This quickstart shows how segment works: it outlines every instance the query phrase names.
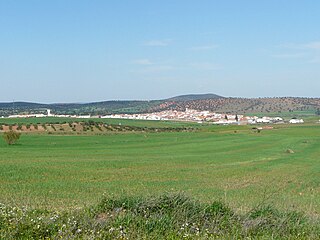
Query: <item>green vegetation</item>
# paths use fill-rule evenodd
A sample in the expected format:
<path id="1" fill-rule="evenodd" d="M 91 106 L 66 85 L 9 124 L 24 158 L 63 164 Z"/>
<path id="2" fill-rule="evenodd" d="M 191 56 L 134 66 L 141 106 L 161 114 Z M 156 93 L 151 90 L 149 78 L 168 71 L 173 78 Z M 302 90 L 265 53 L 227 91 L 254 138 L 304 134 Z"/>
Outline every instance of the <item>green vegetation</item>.
<path id="1" fill-rule="evenodd" d="M 295 117 L 298 118 L 314 118 L 316 115 L 314 110 L 307 110 L 303 111 L 290 111 L 276 112 L 260 113 L 262 112 L 250 113 L 246 114 L 249 116 L 256 116 L 261 117 L 265 116 L 276 117 L 280 117 L 284 118 L 288 120 Z"/>
<path id="2" fill-rule="evenodd" d="M 157 238 L 178 238 L 186 234 L 191 238 L 198 232 L 194 230 L 199 228 L 199 236 L 205 238 L 207 233 L 210 237 L 249 238 L 260 236 L 278 238 L 316 238 L 319 234 L 320 190 L 319 168 L 320 142 L 320 124 L 288 125 L 274 125 L 274 129 L 253 131 L 251 126 L 225 126 L 197 125 L 197 131 L 176 131 L 182 126 L 195 126 L 195 124 L 162 122 L 144 122 L 151 128 L 172 127 L 175 131 L 132 131 L 145 121 L 126 121 L 127 125 L 107 124 L 103 125 L 98 121 L 80 123 L 89 128 L 85 134 L 75 135 L 67 122 L 64 126 L 70 129 L 71 135 L 57 135 L 51 128 L 61 126 L 54 123 L 46 125 L 51 134 L 24 134 L 18 145 L 8 146 L 4 141 L 0 142 L 0 203 L 5 204 L 0 206 L 0 239 L 9 236 L 26 236 L 25 238 L 39 238 L 38 233 L 53 238 L 73 236 L 83 238 L 94 236 L 105 238 L 118 237 L 121 232 L 121 225 L 129 238 L 153 236 Z M 171 205 L 163 202 L 166 197 L 162 192 L 180 192 L 181 190 L 196 200 L 191 200 L 180 196 L 170 196 L 174 199 L 185 199 L 186 205 Z M 214 226 L 212 217 L 205 218 L 206 209 L 213 204 L 217 204 L 228 211 L 217 218 Z M 89 126 L 99 126 L 103 129 L 120 127 L 121 131 L 114 130 L 111 134 L 101 134 L 97 127 L 92 133 Z M 7 218 L 3 212 L 13 211 L 10 206 L 16 206 L 17 214 Z M 146 216 L 139 212 L 140 206 L 146 206 Z M 76 225 L 68 225 L 68 219 L 75 219 Z M 104 192 L 108 198 L 101 201 L 100 197 Z M 40 217 L 39 224 L 29 222 Z M 54 223 L 51 218 L 56 215 L 60 216 Z M 9 227 L 14 223 L 15 229 Z M 62 229 L 64 223 L 67 227 Z"/>
<path id="3" fill-rule="evenodd" d="M 119 119 L 108 119 L 96 118 L 86 119 L 68 118 L 50 117 L 45 118 L 4 118 L 0 120 L 0 126 L 8 124 L 14 125 L 19 124 L 27 124 L 27 125 L 39 123 L 40 124 L 60 124 L 71 121 L 75 123 L 86 122 L 92 121 L 106 124 L 115 125 L 121 125 L 141 127 L 152 127 L 156 128 L 165 127 L 190 127 L 195 126 L 193 127 L 199 126 L 199 124 L 190 122 L 166 121 L 137 120 Z"/>
<path id="4" fill-rule="evenodd" d="M 6 130 L 8 125 L 9 130 L 14 128 L 22 133 L 43 133 L 54 134 L 52 133 L 61 134 L 89 134 L 87 133 L 96 134 L 106 134 L 112 132 L 121 132 L 125 133 L 132 132 L 171 132 L 194 131 L 198 130 L 199 126 L 204 126 L 209 124 L 198 125 L 200 124 L 185 122 L 166 122 L 144 121 L 142 120 L 138 121 L 114 119 L 85 119 L 81 121 L 75 118 L 73 122 L 69 121 L 69 123 L 58 118 L 53 118 L 47 119 L 47 122 L 42 122 L 35 123 L 35 121 L 39 119 L 32 118 L 28 119 L 15 119 L 15 122 L 9 121 L 12 119 L 3 119 L 8 121 L 4 121 L 4 123 L 0 123 L 2 129 Z M 30 120 L 27 123 L 26 120 Z"/>
<path id="5" fill-rule="evenodd" d="M 3 135 L 3 138 L 8 145 L 12 145 L 16 143 L 19 139 L 21 134 L 12 130 L 11 130 L 7 132 L 6 131 Z"/>
<path id="6" fill-rule="evenodd" d="M 204 204 L 189 198 L 182 194 L 167 194 L 157 197 L 125 197 L 117 198 L 110 196 L 106 196 L 96 205 L 79 210 L 65 211 L 56 211 L 11 207 L 0 205 L 0 239 L 116 239 L 222 239 L 254 239 L 258 238 L 267 239 L 318 239 L 320 231 L 320 224 L 315 220 L 308 218 L 302 214 L 292 211 L 279 211 L 268 205 L 260 205 L 243 214 L 236 213 L 220 201 Z"/>
<path id="7" fill-rule="evenodd" d="M 56 114 L 79 115 L 86 115 L 90 114 L 95 115 L 104 115 L 109 112 L 114 113 L 135 113 L 144 112 L 154 106 L 159 105 L 162 101 L 154 100 L 156 101 L 111 101 L 99 102 L 80 104 L 43 104 L 20 102 L 15 102 L 14 107 L 12 103 L 0 103 L 0 116 L 6 116 L 18 114 L 23 113 L 33 114 L 38 113 L 46 114 L 46 111 L 48 108 L 53 110 Z"/>
<path id="8" fill-rule="evenodd" d="M 53 208 L 80 206 L 97 201 L 98 193 L 107 192 L 117 195 L 127 194 L 138 195 L 142 192 L 149 194 L 160 194 L 164 191 L 184 191 L 204 202 L 223 199 L 233 208 L 243 210 L 249 209 L 265 198 L 271 199 L 277 208 L 286 208 L 292 206 L 296 209 L 312 214 L 320 211 L 319 184 L 319 161 L 320 129 L 318 125 L 306 125 L 302 126 L 280 126 L 272 130 L 263 130 L 257 134 L 248 126 L 212 126 L 204 127 L 196 132 L 163 132 L 159 133 L 137 132 L 103 135 L 46 135 L 24 134 L 17 146 L 7 147 L 4 142 L 0 142 L 0 181 L 4 183 L 0 185 L 1 197 L 0 201 L 19 205 L 26 204 L 43 205 Z M 294 154 L 286 153 L 287 149 L 292 149 Z"/>

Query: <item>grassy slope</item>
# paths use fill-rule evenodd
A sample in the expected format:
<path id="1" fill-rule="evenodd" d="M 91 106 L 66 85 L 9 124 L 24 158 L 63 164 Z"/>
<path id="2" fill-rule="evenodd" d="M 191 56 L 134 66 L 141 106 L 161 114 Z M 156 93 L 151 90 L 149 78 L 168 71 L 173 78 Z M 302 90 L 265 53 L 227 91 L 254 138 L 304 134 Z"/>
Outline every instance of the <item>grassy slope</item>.
<path id="1" fill-rule="evenodd" d="M 320 129 L 317 125 L 307 126 L 286 126 L 259 134 L 250 132 L 249 127 L 230 126 L 214 126 L 205 128 L 200 132 L 191 133 L 123 134 L 115 134 L 107 136 L 63 136 L 41 135 L 23 135 L 19 144 L 15 146 L 6 146 L 2 140 L 0 144 L 0 202 L 15 203 L 19 205 L 38 205 L 56 208 L 64 208 L 76 205 L 90 204 L 100 198 L 103 193 L 119 195 L 150 195 L 163 193 L 163 191 L 185 191 L 203 202 L 209 202 L 215 199 L 222 199 L 239 211 L 247 209 L 262 201 L 270 201 L 280 208 L 292 208 L 304 211 L 310 214 L 318 214 L 320 210 L 319 166 Z M 287 148 L 294 149 L 294 154 L 284 153 Z"/>

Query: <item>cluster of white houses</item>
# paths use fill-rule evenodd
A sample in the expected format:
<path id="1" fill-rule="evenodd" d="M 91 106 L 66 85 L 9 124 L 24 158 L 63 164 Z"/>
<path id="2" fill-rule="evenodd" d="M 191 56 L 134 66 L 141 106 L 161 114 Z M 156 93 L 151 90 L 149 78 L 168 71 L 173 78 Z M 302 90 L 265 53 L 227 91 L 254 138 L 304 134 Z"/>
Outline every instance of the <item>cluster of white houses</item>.
<path id="1" fill-rule="evenodd" d="M 181 111 L 171 110 L 159 112 L 138 114 L 114 114 L 102 116 L 78 115 L 60 115 L 52 114 L 50 109 L 48 109 L 46 114 L 11 115 L 9 118 L 19 118 L 38 117 L 36 118 L 45 117 L 58 117 L 81 118 L 102 118 L 125 119 L 148 120 L 160 120 L 189 121 L 196 122 L 200 123 L 207 122 L 214 124 L 228 125 L 231 124 L 245 125 L 248 124 L 261 124 L 265 123 L 268 124 L 272 123 L 277 124 L 285 123 L 282 117 L 264 117 L 248 116 L 233 114 L 228 114 L 216 113 L 208 111 L 201 111 L 189 109 L 186 109 L 186 111 Z M 304 119 L 292 119 L 288 122 L 294 124 L 299 124 L 304 123 Z"/>
<path id="2" fill-rule="evenodd" d="M 201 111 L 186 109 L 186 111 L 178 111 L 172 110 L 152 113 L 138 114 L 116 114 L 101 116 L 101 118 L 127 119 L 150 120 L 165 120 L 186 121 L 199 122 L 197 123 L 209 122 L 213 124 L 229 125 L 230 124 L 244 125 L 249 124 L 274 123 L 278 124 L 285 123 L 284 119 L 280 117 L 264 117 L 248 116 L 233 114 L 228 114 L 216 113 L 208 111 Z M 288 122 L 294 124 L 300 123 L 304 123 L 303 119 L 292 119 Z"/>

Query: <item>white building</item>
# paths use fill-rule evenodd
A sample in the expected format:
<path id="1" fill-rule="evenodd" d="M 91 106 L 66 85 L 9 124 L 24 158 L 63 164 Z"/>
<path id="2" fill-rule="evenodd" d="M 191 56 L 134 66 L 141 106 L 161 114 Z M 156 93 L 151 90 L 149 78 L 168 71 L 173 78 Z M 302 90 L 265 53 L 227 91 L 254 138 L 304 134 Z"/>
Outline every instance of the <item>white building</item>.
<path id="1" fill-rule="evenodd" d="M 81 116 L 77 116 L 76 118 L 80 118 L 83 119 L 87 118 L 91 118 L 91 115 L 79 115 Z"/>
<path id="2" fill-rule="evenodd" d="M 273 121 L 278 122 L 283 121 L 283 118 L 279 117 L 275 117 L 274 116 Z"/>
<path id="3" fill-rule="evenodd" d="M 50 116 L 54 116 L 51 114 L 51 110 L 49 109 L 47 109 L 47 116 L 49 117 Z"/>
<path id="4" fill-rule="evenodd" d="M 304 123 L 304 120 L 302 119 L 292 119 L 288 122 L 291 124 L 299 124 Z"/>
<path id="5" fill-rule="evenodd" d="M 270 123 L 272 119 L 268 117 L 261 117 L 263 118 L 258 118 L 256 119 L 256 123 Z"/>

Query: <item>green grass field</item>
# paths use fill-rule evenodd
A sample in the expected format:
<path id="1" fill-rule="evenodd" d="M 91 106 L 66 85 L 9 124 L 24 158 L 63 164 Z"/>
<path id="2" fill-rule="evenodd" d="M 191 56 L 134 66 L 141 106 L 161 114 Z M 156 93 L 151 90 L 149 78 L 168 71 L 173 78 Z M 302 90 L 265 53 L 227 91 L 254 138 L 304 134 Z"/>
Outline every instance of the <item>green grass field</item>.
<path id="1" fill-rule="evenodd" d="M 89 121 L 89 120 L 97 122 L 102 122 L 106 124 L 117 124 L 134 126 L 139 127 L 189 127 L 193 126 L 195 127 L 200 125 L 197 123 L 178 121 L 162 121 L 140 120 L 118 119 L 89 118 L 91 119 L 70 118 L 48 117 L 42 118 L 0 118 L 0 124 L 37 124 L 49 123 L 80 122 Z"/>
<path id="2" fill-rule="evenodd" d="M 0 202 L 10 204 L 37 206 L 54 209 L 67 209 L 96 203 L 103 194 L 119 196 L 124 195 L 140 196 L 159 195 L 168 192 L 182 191 L 204 203 L 221 199 L 238 212 L 245 211 L 262 202 L 270 203 L 282 209 L 293 209 L 305 212 L 309 215 L 319 215 L 320 208 L 320 125 L 287 126 L 283 125 L 271 130 L 265 130 L 260 133 L 253 133 L 250 126 L 204 126 L 197 132 L 145 133 L 112 134 L 103 136 L 65 136 L 24 134 L 17 145 L 9 146 L 0 140 Z M 293 154 L 286 153 L 286 149 L 293 149 Z"/>

